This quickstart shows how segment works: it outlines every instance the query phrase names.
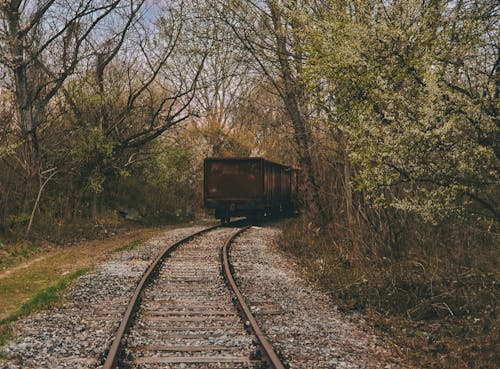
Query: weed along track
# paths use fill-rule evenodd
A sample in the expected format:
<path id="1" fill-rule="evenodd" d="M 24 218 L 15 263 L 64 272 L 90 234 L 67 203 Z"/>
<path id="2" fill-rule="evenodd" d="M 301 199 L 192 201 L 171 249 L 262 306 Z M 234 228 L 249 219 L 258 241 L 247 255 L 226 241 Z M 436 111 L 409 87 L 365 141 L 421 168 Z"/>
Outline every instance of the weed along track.
<path id="1" fill-rule="evenodd" d="M 232 268 L 229 264 L 228 249 L 232 240 L 247 228 L 223 227 L 212 227 L 193 237 L 164 250 L 167 251 L 153 263 L 137 287 L 108 355 L 104 368 L 108 369 L 116 367 L 137 368 L 285 368 L 258 327 L 235 284 L 231 272 Z"/>

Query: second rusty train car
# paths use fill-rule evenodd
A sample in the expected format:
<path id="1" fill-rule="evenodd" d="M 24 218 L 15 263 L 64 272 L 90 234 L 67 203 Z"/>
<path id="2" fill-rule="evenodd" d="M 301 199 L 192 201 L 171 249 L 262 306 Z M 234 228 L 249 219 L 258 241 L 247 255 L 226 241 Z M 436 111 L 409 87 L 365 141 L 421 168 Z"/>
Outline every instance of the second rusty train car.
<path id="1" fill-rule="evenodd" d="M 296 211 L 299 176 L 299 169 L 283 165 L 257 157 L 248 157 L 244 158 L 206 158 L 204 162 L 204 204 L 205 208 L 214 210 L 216 218 L 223 223 L 229 222 L 231 216 L 245 216 L 251 218 L 259 218 L 265 216 L 290 214 Z"/>

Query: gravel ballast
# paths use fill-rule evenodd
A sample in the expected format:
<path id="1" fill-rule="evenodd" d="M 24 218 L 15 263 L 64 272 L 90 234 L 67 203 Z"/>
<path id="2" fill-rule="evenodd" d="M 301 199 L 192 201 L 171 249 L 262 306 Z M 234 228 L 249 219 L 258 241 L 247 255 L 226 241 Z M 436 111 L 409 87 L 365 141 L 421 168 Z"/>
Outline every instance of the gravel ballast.
<path id="1" fill-rule="evenodd" d="M 363 329 L 363 321 L 348 319 L 336 309 L 334 301 L 300 276 L 296 265 L 278 250 L 275 241 L 280 231 L 273 226 L 251 228 L 235 240 L 231 255 L 237 276 L 237 281 L 264 332 L 291 369 L 300 369 L 409 368 L 400 363 L 392 348 L 380 338 Z M 108 348 L 131 295 L 144 270 L 158 253 L 166 246 L 201 228 L 191 227 L 167 232 L 146 242 L 134 250 L 124 252 L 110 256 L 110 260 L 98 266 L 95 271 L 82 277 L 67 290 L 63 304 L 59 308 L 38 312 L 13 324 L 15 338 L 12 343 L 2 348 L 6 355 L 6 361 L 0 368 L 7 369 L 36 368 L 98 368 L 102 366 Z M 243 345 L 250 344 L 247 339 Z"/>
<path id="2" fill-rule="evenodd" d="M 231 250 L 231 258 L 238 278 L 237 282 L 255 316 L 257 321 L 279 355 L 284 358 L 290 369 L 332 369 L 379 368 L 392 369 L 409 367 L 398 362 L 398 358 L 388 345 L 375 335 L 367 333 L 367 329 L 362 329 L 363 321 L 353 322 L 344 315 L 338 312 L 333 300 L 299 275 L 297 266 L 278 249 L 275 241 L 281 232 L 277 227 L 253 227 L 236 240 Z"/>
<path id="3" fill-rule="evenodd" d="M 126 342 L 125 355 L 127 368 L 169 369 L 174 368 L 197 369 L 257 369 L 262 368 L 261 362 L 250 359 L 256 357 L 256 349 L 253 343 L 253 336 L 248 333 L 233 303 L 230 291 L 226 286 L 221 273 L 220 249 L 237 228 L 223 227 L 189 241 L 170 254 L 161 267 L 156 278 L 144 291 L 141 305 L 131 326 L 128 334 L 122 342 Z"/>

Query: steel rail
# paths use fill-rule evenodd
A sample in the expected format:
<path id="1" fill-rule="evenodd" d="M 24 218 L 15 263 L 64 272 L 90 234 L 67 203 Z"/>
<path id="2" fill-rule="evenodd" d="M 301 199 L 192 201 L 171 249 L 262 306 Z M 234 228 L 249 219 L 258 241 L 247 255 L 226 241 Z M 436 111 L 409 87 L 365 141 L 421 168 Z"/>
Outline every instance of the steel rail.
<path id="1" fill-rule="evenodd" d="M 126 311 L 122 319 L 105 361 L 103 369 L 112 369 L 116 365 L 121 346 L 121 342 L 130 325 L 134 314 L 138 306 L 140 298 L 140 294 L 147 284 L 152 275 L 165 257 L 179 246 L 197 236 L 222 226 L 219 223 L 219 225 L 211 226 L 196 232 L 168 246 L 162 250 L 154 261 L 150 265 L 143 275 L 134 292 L 131 298 Z"/>
<path id="2" fill-rule="evenodd" d="M 264 358 L 273 369 L 285 369 L 285 367 L 266 338 L 264 334 L 259 327 L 251 311 L 239 289 L 233 277 L 233 269 L 230 263 L 229 255 L 232 242 L 239 235 L 251 226 L 247 226 L 233 233 L 221 250 L 221 260 L 223 264 L 223 270 L 225 278 L 237 299 L 238 305 L 238 309 L 241 311 L 249 325 L 250 329 L 257 338 L 262 349 Z"/>

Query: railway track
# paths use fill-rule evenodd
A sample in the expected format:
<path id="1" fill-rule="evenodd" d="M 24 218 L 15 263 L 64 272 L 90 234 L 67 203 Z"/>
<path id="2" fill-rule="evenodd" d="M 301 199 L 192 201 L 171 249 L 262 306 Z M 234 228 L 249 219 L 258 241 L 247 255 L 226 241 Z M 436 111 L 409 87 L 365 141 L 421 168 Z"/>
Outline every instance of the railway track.
<path id="1" fill-rule="evenodd" d="M 228 227 L 213 227 L 207 228 L 165 248 L 159 256 L 150 266 L 137 286 L 106 359 L 103 369 L 120 368 L 232 368 L 272 368 L 281 369 L 285 368 L 259 328 L 235 283 L 230 263 L 229 250 L 232 240 L 249 227 L 238 227 L 233 223 Z"/>

